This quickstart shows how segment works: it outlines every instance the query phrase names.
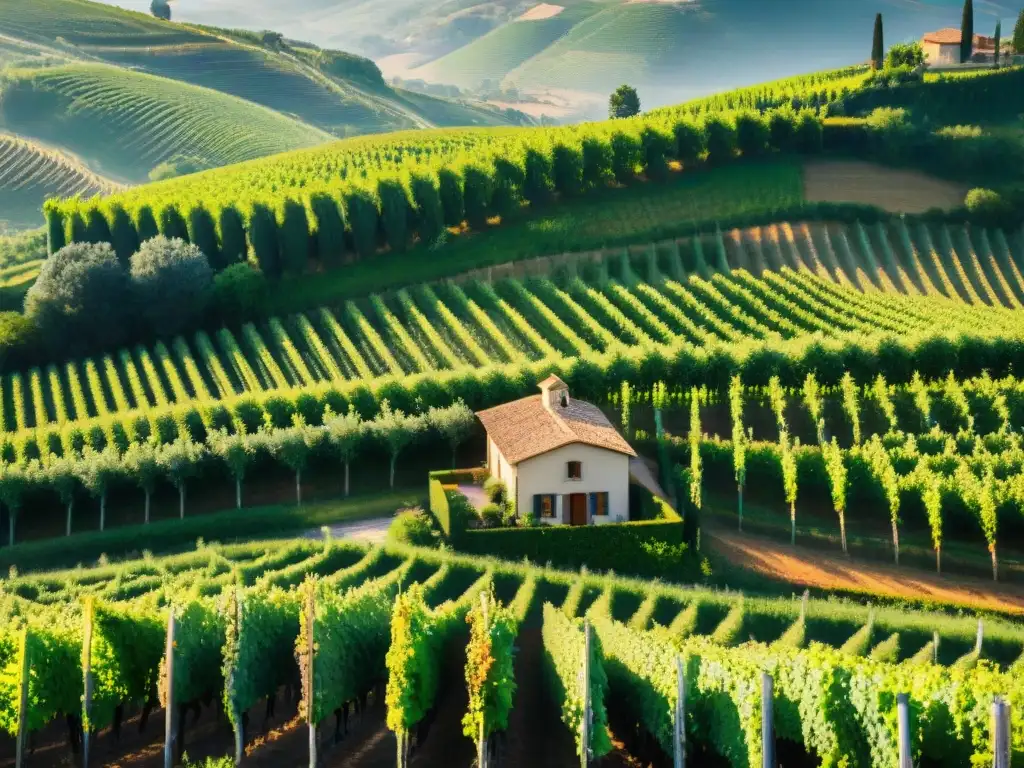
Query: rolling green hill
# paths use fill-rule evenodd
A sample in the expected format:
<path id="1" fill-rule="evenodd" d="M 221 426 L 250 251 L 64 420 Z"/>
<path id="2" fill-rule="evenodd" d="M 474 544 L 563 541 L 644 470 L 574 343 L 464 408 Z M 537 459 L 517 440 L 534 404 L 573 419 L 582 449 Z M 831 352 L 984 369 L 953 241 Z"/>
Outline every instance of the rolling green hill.
<path id="1" fill-rule="evenodd" d="M 66 148 L 105 175 L 131 182 L 144 181 L 154 166 L 177 155 L 199 156 L 212 167 L 317 144 L 330 139 L 326 133 L 260 106 L 215 91 L 104 65 L 87 64 L 37 70 L 10 71 L 3 86 L 0 125 L 8 131 L 40 139 L 51 145 Z"/>
<path id="2" fill-rule="evenodd" d="M 54 150 L 49 150 L 34 143 L 14 137 L 0 134 L 0 230 L 37 226 L 41 223 L 40 208 L 47 198 L 56 196 L 67 197 L 78 195 L 86 197 L 99 193 L 109 193 L 117 190 L 119 186 L 93 173 L 75 159 Z"/>

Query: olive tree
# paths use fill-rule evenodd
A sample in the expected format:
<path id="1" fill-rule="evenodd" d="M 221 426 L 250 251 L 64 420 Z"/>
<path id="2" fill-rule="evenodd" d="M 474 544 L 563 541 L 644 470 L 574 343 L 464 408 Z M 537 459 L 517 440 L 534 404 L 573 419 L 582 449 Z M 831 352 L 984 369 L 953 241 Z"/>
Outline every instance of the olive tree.
<path id="1" fill-rule="evenodd" d="M 325 410 L 323 420 L 326 438 L 332 450 L 344 464 L 344 491 L 346 498 L 350 491 L 350 464 L 362 447 L 367 431 L 366 425 L 361 419 L 354 406 L 350 405 L 348 413 L 343 415 L 337 415 L 328 406 Z"/>
<path id="2" fill-rule="evenodd" d="M 247 434 L 233 434 L 224 429 L 217 431 L 211 431 L 207 436 L 207 444 L 211 453 L 222 461 L 235 481 L 236 491 L 236 509 L 242 509 L 242 484 L 249 467 L 255 459 L 259 440 L 258 436 Z"/>
<path id="3" fill-rule="evenodd" d="M 159 461 L 157 445 L 148 441 L 141 443 L 135 442 L 129 445 L 122 459 L 125 467 L 130 477 L 143 491 L 145 496 L 144 509 L 144 521 L 147 525 L 150 521 L 151 499 L 156 483 L 163 471 Z"/>
<path id="4" fill-rule="evenodd" d="M 296 477 L 296 502 L 299 507 L 302 501 L 301 488 L 301 476 L 308 463 L 310 456 L 323 439 L 325 433 L 323 428 L 306 424 L 300 415 L 294 415 L 292 427 L 268 431 L 268 441 L 271 452 L 294 472 Z"/>
<path id="5" fill-rule="evenodd" d="M 131 258 L 130 273 L 132 288 L 138 307 L 138 313 L 154 334 L 162 336 L 173 336 L 191 325 L 205 310 L 212 291 L 213 272 L 206 257 L 197 247 L 177 238 L 170 239 L 160 236 L 145 242 Z"/>
<path id="6" fill-rule="evenodd" d="M 47 483 L 55 492 L 66 509 L 66 535 L 70 537 L 72 530 L 73 512 L 75 492 L 80 484 L 76 466 L 78 460 L 70 456 L 56 456 L 51 454 L 45 466 L 44 472 Z"/>
<path id="7" fill-rule="evenodd" d="M 456 467 L 456 456 L 457 448 L 471 435 L 476 423 L 476 418 L 472 410 L 460 399 L 448 407 L 441 408 L 431 407 L 428 411 L 426 417 L 427 424 L 434 429 L 445 439 L 452 451 L 452 467 Z"/>
<path id="8" fill-rule="evenodd" d="M 394 488 L 395 470 L 398 455 L 418 437 L 425 425 L 425 420 L 423 416 L 408 416 L 400 410 L 392 410 L 389 401 L 383 400 L 379 414 L 374 420 L 368 423 L 369 430 L 387 449 L 390 457 L 389 478 L 389 487 Z"/>
<path id="9" fill-rule="evenodd" d="M 157 454 L 157 461 L 164 474 L 179 492 L 179 519 L 184 519 L 185 512 L 186 484 L 189 479 L 197 475 L 206 454 L 205 446 L 186 437 L 178 437 L 174 442 L 160 447 Z"/>
<path id="10" fill-rule="evenodd" d="M 90 446 L 86 446 L 83 450 L 81 460 L 77 463 L 78 475 L 82 484 L 92 496 L 100 500 L 100 515 L 99 528 L 102 532 L 105 527 L 105 515 L 107 494 L 111 485 L 123 474 L 123 466 L 116 449 L 109 445 L 101 451 L 97 451 Z"/>

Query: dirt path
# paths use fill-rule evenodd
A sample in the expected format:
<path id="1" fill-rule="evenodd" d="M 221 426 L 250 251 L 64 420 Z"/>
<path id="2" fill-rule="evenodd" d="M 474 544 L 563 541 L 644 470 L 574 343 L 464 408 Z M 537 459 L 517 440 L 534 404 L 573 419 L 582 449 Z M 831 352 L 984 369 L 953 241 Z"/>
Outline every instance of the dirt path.
<path id="1" fill-rule="evenodd" d="M 804 164 L 804 179 L 805 197 L 808 202 L 842 202 L 874 205 L 891 212 L 920 213 L 932 207 L 947 209 L 961 205 L 967 190 L 964 186 L 916 171 L 904 169 L 896 169 L 869 162 L 821 160 Z"/>
<path id="2" fill-rule="evenodd" d="M 898 598 L 921 599 L 1024 615 L 1024 587 L 997 583 L 964 576 L 948 577 L 916 569 L 902 568 L 826 555 L 799 546 L 795 547 L 717 527 L 704 527 L 704 531 L 713 548 L 731 563 L 772 578 L 793 583 L 800 586 L 874 593 Z"/>

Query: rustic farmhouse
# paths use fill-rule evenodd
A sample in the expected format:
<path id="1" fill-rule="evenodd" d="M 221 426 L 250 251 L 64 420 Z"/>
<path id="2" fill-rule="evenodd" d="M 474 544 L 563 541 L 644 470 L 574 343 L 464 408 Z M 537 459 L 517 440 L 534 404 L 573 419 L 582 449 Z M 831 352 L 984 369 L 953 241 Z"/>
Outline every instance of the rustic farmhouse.
<path id="1" fill-rule="evenodd" d="M 504 404 L 476 414 L 487 431 L 487 467 L 492 476 L 504 481 L 520 515 L 531 510 L 542 523 L 581 525 L 627 521 L 628 514 L 629 461 L 636 453 L 596 405 L 571 398 L 567 385 L 553 374 L 539 384 L 541 394 Z"/>
<path id="2" fill-rule="evenodd" d="M 933 66 L 956 65 L 960 63 L 961 30 L 953 28 L 946 28 L 933 32 L 926 33 L 921 40 L 921 46 L 927 63 Z M 993 57 L 995 49 L 995 38 L 974 34 L 973 39 L 973 55 L 981 57 Z"/>

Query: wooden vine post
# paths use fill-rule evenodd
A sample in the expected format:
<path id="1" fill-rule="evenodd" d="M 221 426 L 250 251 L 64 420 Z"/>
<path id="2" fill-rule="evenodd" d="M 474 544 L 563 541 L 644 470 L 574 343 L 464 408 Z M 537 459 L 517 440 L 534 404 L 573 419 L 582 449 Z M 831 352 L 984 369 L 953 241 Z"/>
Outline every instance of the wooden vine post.
<path id="1" fill-rule="evenodd" d="M 83 634 L 82 657 L 83 679 L 83 710 L 82 715 L 83 743 L 83 768 L 88 768 L 89 762 L 90 734 L 90 715 L 93 685 L 91 666 L 91 654 L 94 602 L 92 597 L 87 597 L 84 605 L 83 618 Z"/>
<path id="2" fill-rule="evenodd" d="M 677 696 L 675 711 L 673 740 L 674 768 L 685 768 L 686 757 L 685 752 L 685 727 L 686 693 L 685 666 L 682 656 L 676 656 Z"/>
<path id="3" fill-rule="evenodd" d="M 774 752 L 775 752 L 773 720 L 773 692 L 774 686 L 772 676 L 767 672 L 762 672 L 762 768 L 775 768 Z"/>
<path id="4" fill-rule="evenodd" d="M 175 737 L 174 716 L 175 712 L 174 689 L 174 672 L 176 621 L 173 605 L 168 612 L 165 653 L 167 681 L 165 719 L 164 768 L 172 768 L 174 760 L 174 745 Z"/>
<path id="5" fill-rule="evenodd" d="M 581 767 L 586 768 L 589 764 L 590 749 L 591 711 L 590 688 L 590 667 L 591 647 L 590 626 L 589 619 L 584 622 L 584 653 L 582 674 L 583 696 L 583 711 L 581 723 Z"/>
<path id="6" fill-rule="evenodd" d="M 909 696 L 905 693 L 897 694 L 898 720 L 899 758 L 899 768 L 913 768 L 911 753 L 910 716 L 909 709 Z"/>
<path id="7" fill-rule="evenodd" d="M 998 696 L 994 699 L 992 707 L 993 717 L 993 768 L 1011 768 L 1010 737 L 1010 702 Z"/>
<path id="8" fill-rule="evenodd" d="M 27 628 L 22 631 L 19 643 L 20 665 L 19 698 L 15 764 L 16 768 L 22 768 L 24 757 L 26 734 L 27 713 L 29 693 L 29 679 L 31 664 L 29 657 L 29 632 Z"/>
<path id="9" fill-rule="evenodd" d="M 306 604 L 305 608 L 307 641 L 306 653 L 307 661 L 305 673 L 305 705 L 308 728 L 309 754 L 309 768 L 316 768 L 318 760 L 317 753 L 317 733 L 314 708 L 315 701 L 314 692 L 314 656 L 315 646 L 313 633 L 315 620 L 315 580 L 310 580 L 307 585 Z"/>
<path id="10" fill-rule="evenodd" d="M 984 635 L 984 627 L 983 620 L 979 618 L 978 623 L 976 639 L 975 653 L 980 654 L 982 647 Z"/>

